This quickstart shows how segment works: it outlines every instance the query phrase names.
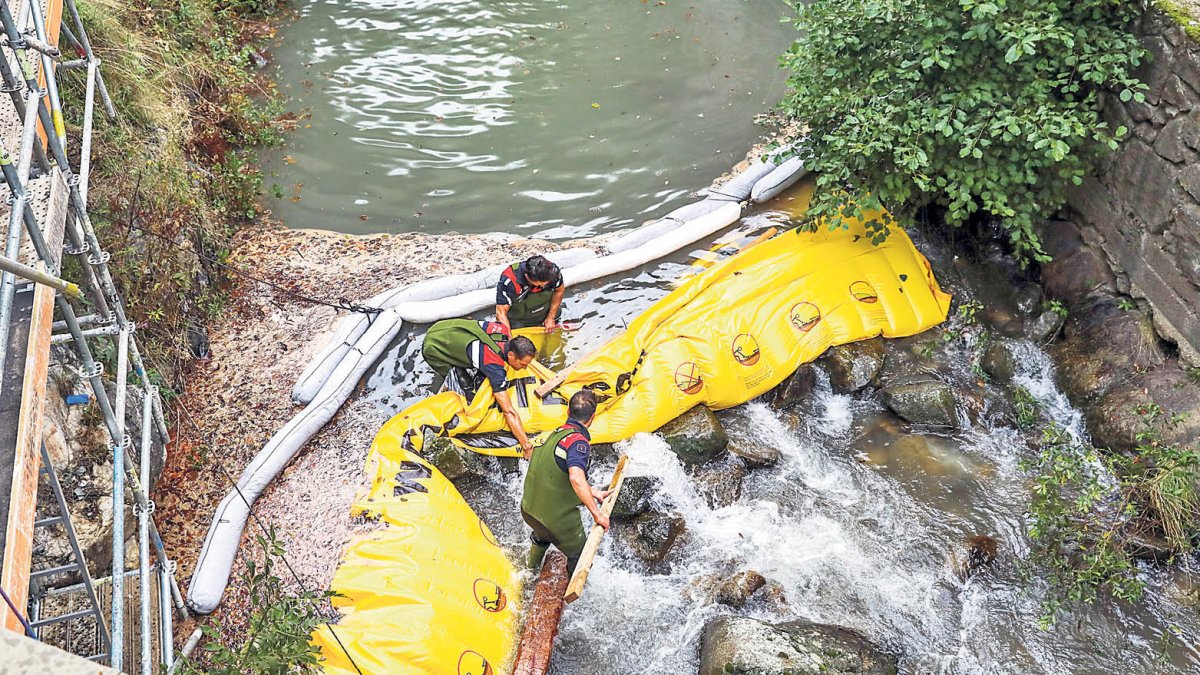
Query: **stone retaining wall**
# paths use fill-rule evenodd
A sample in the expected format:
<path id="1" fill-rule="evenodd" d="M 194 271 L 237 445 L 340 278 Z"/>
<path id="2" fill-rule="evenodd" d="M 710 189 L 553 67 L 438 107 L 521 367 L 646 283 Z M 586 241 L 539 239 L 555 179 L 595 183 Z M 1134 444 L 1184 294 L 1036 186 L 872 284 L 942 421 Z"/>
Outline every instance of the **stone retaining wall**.
<path id="1" fill-rule="evenodd" d="M 1109 96 L 1104 108 L 1110 125 L 1127 127 L 1133 133 L 1114 156 L 1103 162 L 1104 168 L 1072 193 L 1068 202 L 1083 242 L 1107 261 L 1115 273 L 1118 290 L 1146 300 L 1152 308 L 1154 326 L 1163 337 L 1178 345 L 1183 360 L 1200 366 L 1200 45 L 1188 38 L 1181 27 L 1157 11 L 1149 12 L 1138 30 L 1153 59 L 1142 67 L 1138 75 L 1149 86 L 1144 102 L 1130 101 L 1122 104 L 1117 96 Z"/>

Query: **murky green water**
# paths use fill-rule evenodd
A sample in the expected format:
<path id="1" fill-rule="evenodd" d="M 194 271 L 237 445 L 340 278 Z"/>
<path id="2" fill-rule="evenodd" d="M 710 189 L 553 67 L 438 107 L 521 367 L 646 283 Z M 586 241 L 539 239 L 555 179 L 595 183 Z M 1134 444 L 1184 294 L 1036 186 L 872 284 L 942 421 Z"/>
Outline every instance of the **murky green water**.
<path id="1" fill-rule="evenodd" d="M 776 62 L 795 34 L 781 19 L 788 6 L 776 0 L 607 1 L 381 0 L 297 0 L 298 19 L 285 29 L 273 53 L 278 84 L 294 100 L 290 107 L 311 112 L 283 149 L 266 158 L 268 175 L 266 205 L 289 226 L 353 232 L 507 232 L 567 239 L 626 226 L 661 215 L 737 163 L 765 131 L 753 118 L 772 109 L 784 93 L 786 77 Z"/>

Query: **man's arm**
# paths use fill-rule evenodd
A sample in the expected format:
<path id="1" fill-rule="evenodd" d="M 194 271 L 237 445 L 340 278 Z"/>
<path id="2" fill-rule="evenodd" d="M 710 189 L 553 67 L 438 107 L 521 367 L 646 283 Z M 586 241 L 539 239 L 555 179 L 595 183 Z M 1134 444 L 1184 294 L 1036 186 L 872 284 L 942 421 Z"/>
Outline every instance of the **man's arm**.
<path id="1" fill-rule="evenodd" d="M 551 303 L 547 317 L 544 322 L 544 328 L 548 331 L 554 328 L 557 324 L 557 317 L 560 306 L 565 293 L 565 285 L 559 285 L 553 292 Z"/>
<path id="2" fill-rule="evenodd" d="M 506 391 L 494 391 L 493 395 L 502 412 L 508 427 L 516 438 L 523 451 L 523 457 L 528 461 L 531 457 L 533 448 L 527 436 L 520 418 L 512 404 Z"/>
<path id="3" fill-rule="evenodd" d="M 511 326 L 507 315 L 511 305 L 503 304 L 497 304 L 495 308 L 496 320 L 498 323 L 503 324 L 508 331 L 511 332 Z"/>
<path id="4" fill-rule="evenodd" d="M 609 517 L 603 514 L 599 508 L 592 488 L 588 485 L 586 473 L 581 468 L 573 466 L 568 469 L 569 479 L 572 487 L 577 496 L 590 513 L 595 522 L 607 531 L 610 526 Z"/>

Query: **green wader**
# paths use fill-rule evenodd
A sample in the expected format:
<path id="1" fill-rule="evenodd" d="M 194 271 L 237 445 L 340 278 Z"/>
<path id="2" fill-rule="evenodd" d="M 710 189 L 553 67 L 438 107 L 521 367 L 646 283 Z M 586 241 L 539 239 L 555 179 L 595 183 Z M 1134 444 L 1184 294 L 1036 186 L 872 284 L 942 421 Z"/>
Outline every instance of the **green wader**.
<path id="1" fill-rule="evenodd" d="M 475 368 L 468 358 L 467 347 L 474 341 L 481 340 L 485 346 L 499 353 L 503 352 L 495 336 L 487 334 L 477 321 L 466 319 L 453 319 L 436 322 L 428 331 L 422 345 L 422 356 L 438 375 L 445 377 L 454 366 L 471 370 Z"/>
<path id="2" fill-rule="evenodd" d="M 560 428 L 550 435 L 545 442 L 534 449 L 524 484 L 521 508 L 523 518 L 533 531 L 533 543 L 527 563 L 536 570 L 551 543 L 564 553 L 568 561 L 568 571 L 572 574 L 586 542 L 586 536 L 578 509 L 582 504 L 571 485 L 568 474 L 560 468 L 555 460 L 557 454 L 565 460 L 566 449 L 560 447 L 559 442 L 576 430 Z"/>
<path id="3" fill-rule="evenodd" d="M 511 327 L 515 329 L 542 325 L 548 316 L 554 293 L 553 289 L 546 288 L 539 292 L 534 292 L 522 278 L 520 282 L 524 289 L 509 307 L 507 315 Z M 518 279 L 520 263 L 515 263 L 510 267 L 513 277 Z"/>

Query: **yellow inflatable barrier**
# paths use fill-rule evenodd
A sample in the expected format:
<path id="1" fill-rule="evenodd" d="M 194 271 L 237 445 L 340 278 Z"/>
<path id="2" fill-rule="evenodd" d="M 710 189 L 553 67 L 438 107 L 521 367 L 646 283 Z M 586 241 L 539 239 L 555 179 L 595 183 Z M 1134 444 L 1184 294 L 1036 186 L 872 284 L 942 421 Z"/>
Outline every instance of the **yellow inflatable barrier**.
<path id="1" fill-rule="evenodd" d="M 631 322 L 626 331 L 580 362 L 557 390 L 540 400 L 533 391 L 554 374 L 538 365 L 510 374 L 510 394 L 529 433 L 552 431 L 565 420 L 567 398 L 584 386 L 599 392 L 603 401 L 591 428 L 593 443 L 613 442 L 656 429 L 698 404 L 719 409 L 741 404 L 775 387 L 799 366 L 820 356 L 828 347 L 881 336 L 900 337 L 918 333 L 945 320 L 951 298 L 940 290 L 929 265 L 902 231 L 895 231 L 883 245 L 872 245 L 861 223 L 846 230 L 788 231 L 691 278 Z M 333 589 L 348 596 L 337 604 L 346 613 L 336 630 L 364 673 L 504 673 L 516 632 L 517 575 L 479 520 L 444 477 L 418 457 L 426 432 L 450 436 L 456 443 L 492 455 L 519 456 L 516 447 L 484 447 L 473 435 L 507 430 L 487 382 L 470 402 L 455 393 L 441 393 L 415 404 L 389 421 L 378 434 L 367 461 L 371 490 L 357 501 L 353 511 L 382 519 L 389 527 L 351 546 L 333 581 Z M 324 631 L 315 636 L 331 672 L 355 672 L 339 648 Z M 425 486 L 428 492 L 401 493 L 410 479 Z M 483 579 L 484 601 L 475 586 Z M 429 477 L 409 478 L 415 471 Z"/>

